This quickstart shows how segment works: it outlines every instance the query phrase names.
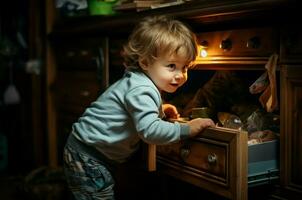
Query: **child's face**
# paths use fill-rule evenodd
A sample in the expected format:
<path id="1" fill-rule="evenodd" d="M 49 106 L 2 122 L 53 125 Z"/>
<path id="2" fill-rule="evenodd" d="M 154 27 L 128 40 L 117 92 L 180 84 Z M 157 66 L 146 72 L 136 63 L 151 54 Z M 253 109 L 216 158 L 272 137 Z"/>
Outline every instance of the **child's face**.
<path id="1" fill-rule="evenodd" d="M 152 80 L 159 90 L 171 93 L 175 92 L 176 90 L 186 82 L 187 78 L 187 72 L 189 63 L 188 62 L 187 58 L 174 54 L 171 55 L 169 54 L 165 55 L 162 55 L 157 58 L 154 62 L 150 64 L 146 63 L 140 63 L 140 64 L 142 68 L 145 72 Z"/>

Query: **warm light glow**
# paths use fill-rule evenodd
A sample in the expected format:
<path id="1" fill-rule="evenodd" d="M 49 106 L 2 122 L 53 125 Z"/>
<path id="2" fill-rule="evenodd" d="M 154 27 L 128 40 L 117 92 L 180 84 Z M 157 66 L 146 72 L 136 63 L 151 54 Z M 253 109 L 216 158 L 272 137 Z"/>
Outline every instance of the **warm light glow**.
<path id="1" fill-rule="evenodd" d="M 200 56 L 204 58 L 207 57 L 208 54 L 206 50 L 205 49 L 201 49 L 200 54 Z"/>

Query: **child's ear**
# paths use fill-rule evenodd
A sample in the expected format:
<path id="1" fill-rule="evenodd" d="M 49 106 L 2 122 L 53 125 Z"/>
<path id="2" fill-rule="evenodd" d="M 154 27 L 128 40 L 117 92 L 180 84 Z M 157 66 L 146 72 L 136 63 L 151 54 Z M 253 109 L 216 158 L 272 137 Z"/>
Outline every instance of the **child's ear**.
<path id="1" fill-rule="evenodd" d="M 140 58 L 139 60 L 139 64 L 142 69 L 145 70 L 148 68 L 148 63 L 146 59 Z"/>

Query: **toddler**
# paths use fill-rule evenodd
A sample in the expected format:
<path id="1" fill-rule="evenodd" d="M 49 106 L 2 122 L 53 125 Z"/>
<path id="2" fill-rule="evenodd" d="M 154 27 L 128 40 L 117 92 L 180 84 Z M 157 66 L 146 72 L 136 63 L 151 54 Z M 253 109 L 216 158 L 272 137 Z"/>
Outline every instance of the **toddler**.
<path id="1" fill-rule="evenodd" d="M 197 56 L 197 48 L 196 37 L 192 31 L 180 21 L 164 16 L 145 17 L 134 29 L 123 49 L 124 64 L 126 69 L 122 78 L 113 84 L 88 107 L 78 121 L 73 124 L 72 131 L 64 148 L 64 170 L 69 187 L 77 200 L 100 199 L 114 199 L 114 166 L 127 161 L 139 148 L 140 141 L 150 144 L 161 145 L 176 142 L 190 137 L 194 137 L 208 127 L 215 125 L 211 119 L 194 119 L 186 123 L 170 122 L 163 120 L 165 116 L 164 110 L 169 110 L 167 117 L 178 118 L 177 109 L 171 105 L 162 106 L 161 92 L 173 93 L 186 82 L 188 70 Z"/>

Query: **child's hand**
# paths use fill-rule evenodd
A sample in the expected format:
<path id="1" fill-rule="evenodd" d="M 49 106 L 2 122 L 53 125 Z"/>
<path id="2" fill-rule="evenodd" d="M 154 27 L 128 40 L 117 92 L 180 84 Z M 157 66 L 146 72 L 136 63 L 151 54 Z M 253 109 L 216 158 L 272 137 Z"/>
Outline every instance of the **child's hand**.
<path id="1" fill-rule="evenodd" d="M 167 119 L 175 119 L 179 118 L 180 115 L 179 114 L 176 107 L 174 105 L 170 104 L 163 104 L 162 106 L 163 112 L 164 112 Z"/>
<path id="2" fill-rule="evenodd" d="M 215 127 L 215 125 L 213 121 L 211 119 L 207 118 L 195 118 L 197 119 L 193 119 L 190 121 L 186 123 L 190 126 L 190 137 L 194 137 L 195 136 L 201 132 L 206 128 L 211 127 Z"/>

